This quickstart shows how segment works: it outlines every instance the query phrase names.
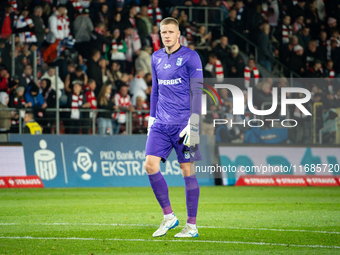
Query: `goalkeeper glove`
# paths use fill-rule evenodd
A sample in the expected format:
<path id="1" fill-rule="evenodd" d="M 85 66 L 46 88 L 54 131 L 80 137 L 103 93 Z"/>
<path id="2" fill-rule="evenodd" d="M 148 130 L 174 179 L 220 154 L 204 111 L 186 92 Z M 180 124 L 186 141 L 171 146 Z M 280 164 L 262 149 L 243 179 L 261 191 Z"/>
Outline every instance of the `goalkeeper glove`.
<path id="1" fill-rule="evenodd" d="M 184 145 L 189 147 L 194 146 L 197 144 L 199 144 L 200 139 L 199 134 L 199 115 L 197 114 L 192 114 L 189 119 L 188 121 L 188 125 L 182 130 L 179 136 L 181 137 L 181 138 L 185 136 L 183 143 Z"/>
<path id="2" fill-rule="evenodd" d="M 150 116 L 148 121 L 147 136 L 148 136 L 152 125 L 154 124 L 155 120 L 155 118 Z"/>

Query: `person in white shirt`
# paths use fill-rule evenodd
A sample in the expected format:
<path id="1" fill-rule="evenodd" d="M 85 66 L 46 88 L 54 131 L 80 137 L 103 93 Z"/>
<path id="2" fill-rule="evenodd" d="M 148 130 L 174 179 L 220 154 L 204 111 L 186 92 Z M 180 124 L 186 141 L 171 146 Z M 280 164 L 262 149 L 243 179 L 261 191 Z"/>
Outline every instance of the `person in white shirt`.
<path id="1" fill-rule="evenodd" d="M 147 98 L 147 94 L 149 94 L 149 89 L 144 79 L 144 71 L 142 70 L 137 70 L 136 75 L 132 81 L 130 83 L 130 94 L 132 95 L 132 99 L 131 101 L 132 105 L 136 105 L 136 101 L 137 97 L 142 97 L 142 98 L 144 102 Z"/>
<path id="2" fill-rule="evenodd" d="M 45 79 L 49 79 L 51 82 L 51 86 L 57 93 L 58 100 L 60 98 L 63 93 L 62 94 L 62 90 L 64 90 L 64 83 L 59 76 L 57 77 L 58 81 L 58 90 L 57 92 L 56 85 L 55 68 L 54 66 L 50 66 L 47 72 L 45 72 L 41 78 L 41 80 Z"/>
<path id="3" fill-rule="evenodd" d="M 58 5 L 57 11 L 51 15 L 48 21 L 49 28 L 49 32 L 46 37 L 46 41 L 52 44 L 58 39 L 61 40 L 67 39 L 71 39 L 72 37 L 70 31 L 70 25 L 68 16 L 66 14 L 66 7 L 63 5 Z"/>

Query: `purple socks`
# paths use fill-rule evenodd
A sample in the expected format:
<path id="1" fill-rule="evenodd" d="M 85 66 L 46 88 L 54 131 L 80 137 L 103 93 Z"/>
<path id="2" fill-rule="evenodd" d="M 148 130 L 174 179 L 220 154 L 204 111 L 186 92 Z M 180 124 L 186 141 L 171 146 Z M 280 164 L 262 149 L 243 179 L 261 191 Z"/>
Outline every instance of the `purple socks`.
<path id="1" fill-rule="evenodd" d="M 196 224 L 196 220 L 198 204 L 200 189 L 199 191 L 199 186 L 195 175 L 191 175 L 193 176 L 184 177 L 186 190 L 185 188 L 186 197 L 187 213 L 188 217 L 187 219 L 187 223 L 194 224 Z"/>
<path id="2" fill-rule="evenodd" d="M 200 189 L 199 191 L 199 186 L 195 175 L 191 175 L 193 176 L 184 177 L 185 185 L 186 201 L 188 218 L 187 219 L 187 223 L 196 224 L 196 220 L 198 204 Z M 173 212 L 170 204 L 167 184 L 163 176 L 159 170 L 158 172 L 154 174 L 148 175 L 152 189 L 163 211 L 164 216 Z"/>
<path id="3" fill-rule="evenodd" d="M 170 204 L 168 192 L 168 187 L 166 182 L 163 176 L 159 170 L 158 172 L 150 175 L 148 175 L 152 189 L 163 211 L 164 215 L 172 213 L 172 209 Z"/>

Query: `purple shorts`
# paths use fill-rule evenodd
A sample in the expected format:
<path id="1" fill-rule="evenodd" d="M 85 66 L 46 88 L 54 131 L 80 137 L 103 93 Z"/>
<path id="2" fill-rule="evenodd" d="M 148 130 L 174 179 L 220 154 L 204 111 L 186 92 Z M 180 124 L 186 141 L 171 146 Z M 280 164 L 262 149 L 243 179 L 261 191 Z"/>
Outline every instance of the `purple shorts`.
<path id="1" fill-rule="evenodd" d="M 174 147 L 177 157 L 179 163 L 183 163 L 196 161 L 203 160 L 199 150 L 199 145 L 189 148 L 183 144 L 184 137 L 180 139 L 179 135 L 183 129 L 187 126 L 187 124 L 179 125 L 172 125 L 157 123 L 157 122 L 152 125 L 146 144 L 146 150 L 145 155 L 151 155 L 161 157 L 164 163 Z"/>

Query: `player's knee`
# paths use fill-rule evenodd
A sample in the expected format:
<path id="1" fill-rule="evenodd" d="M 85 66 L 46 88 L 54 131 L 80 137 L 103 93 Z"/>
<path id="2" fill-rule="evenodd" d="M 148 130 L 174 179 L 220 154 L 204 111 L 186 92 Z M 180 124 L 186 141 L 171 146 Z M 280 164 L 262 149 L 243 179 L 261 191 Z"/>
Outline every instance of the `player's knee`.
<path id="1" fill-rule="evenodd" d="M 147 173 L 150 174 L 156 173 L 159 169 L 159 165 L 158 167 L 157 164 L 151 163 L 153 162 L 146 161 L 144 165 L 144 167 Z"/>

